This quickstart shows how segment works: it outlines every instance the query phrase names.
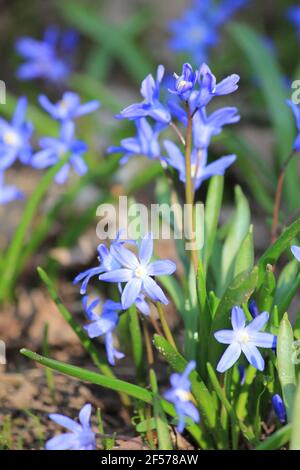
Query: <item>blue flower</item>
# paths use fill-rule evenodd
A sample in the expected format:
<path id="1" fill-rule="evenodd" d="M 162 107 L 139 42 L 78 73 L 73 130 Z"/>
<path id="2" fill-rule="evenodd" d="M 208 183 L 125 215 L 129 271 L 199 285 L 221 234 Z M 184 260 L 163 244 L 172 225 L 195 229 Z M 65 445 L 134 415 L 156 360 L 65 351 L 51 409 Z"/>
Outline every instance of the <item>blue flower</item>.
<path id="1" fill-rule="evenodd" d="M 30 143 L 30 138 L 34 129 L 31 124 L 25 121 L 25 119 L 27 108 L 27 100 L 25 97 L 21 97 L 18 101 L 12 120 L 8 122 L 0 117 L 0 172 L 11 166 L 16 161 L 17 157 L 22 163 L 27 164 L 29 163 L 32 155 L 32 151 Z"/>
<path id="2" fill-rule="evenodd" d="M 0 205 L 4 205 L 18 199 L 23 199 L 23 193 L 17 188 L 13 186 L 7 185 L 4 184 L 4 173 L 0 171 Z"/>
<path id="3" fill-rule="evenodd" d="M 277 337 L 269 333 L 261 332 L 260 331 L 269 320 L 269 315 L 266 311 L 260 314 L 246 326 L 246 319 L 243 311 L 240 307 L 236 306 L 232 308 L 231 319 L 233 330 L 221 330 L 214 333 L 214 335 L 217 341 L 223 344 L 230 344 L 222 356 L 217 366 L 217 372 L 224 372 L 230 368 L 239 358 L 242 352 L 243 352 L 250 364 L 257 369 L 261 371 L 264 369 L 264 360 L 257 347 L 268 348 L 275 348 Z"/>
<path id="4" fill-rule="evenodd" d="M 43 40 L 39 41 L 29 37 L 23 37 L 16 41 L 16 51 L 27 61 L 19 67 L 17 71 L 17 77 L 22 80 L 29 80 L 37 78 L 42 78 L 54 82 L 62 82 L 68 77 L 71 71 L 71 64 L 72 54 L 77 42 L 77 34 L 72 31 L 67 31 L 61 34 L 57 27 L 53 26 L 46 29 Z"/>
<path id="5" fill-rule="evenodd" d="M 215 76 L 207 64 L 203 63 L 199 69 L 198 78 L 200 89 L 199 91 L 195 90 L 191 93 L 190 102 L 193 112 L 196 108 L 200 108 L 207 105 L 215 96 L 221 96 L 233 93 L 235 91 L 238 89 L 238 83 L 240 79 L 239 75 L 233 74 L 227 77 L 218 83 Z"/>
<path id="6" fill-rule="evenodd" d="M 299 247 L 295 245 L 291 246 L 291 251 L 294 256 L 297 260 L 298 261 L 300 262 L 300 247 Z"/>
<path id="7" fill-rule="evenodd" d="M 191 390 L 191 383 L 188 377 L 192 370 L 194 370 L 196 365 L 195 361 L 191 361 L 187 366 L 182 374 L 175 373 L 171 375 L 170 379 L 171 387 L 164 395 L 167 400 L 174 404 L 175 409 L 178 416 L 178 420 L 177 431 L 182 433 L 185 427 L 185 417 L 189 417 L 195 422 L 199 422 L 200 418 L 199 412 L 191 400 L 192 399 Z"/>
<path id="8" fill-rule="evenodd" d="M 91 404 L 86 404 L 81 408 L 79 415 L 79 423 L 69 417 L 59 414 L 50 414 L 49 418 L 56 423 L 70 431 L 66 433 L 58 435 L 47 441 L 46 446 L 46 450 L 92 450 L 96 449 L 96 441 L 95 434 L 92 430 L 90 425 L 91 409 L 92 409 Z"/>
<path id="9" fill-rule="evenodd" d="M 202 149 L 207 148 L 210 144 L 212 136 L 220 134 L 224 125 L 232 124 L 237 122 L 240 120 L 240 116 L 237 114 L 238 110 L 234 107 L 227 107 L 221 108 L 214 112 L 207 118 L 205 106 L 198 111 L 195 114 L 193 118 L 193 136 L 194 144 L 197 149 Z"/>
<path id="10" fill-rule="evenodd" d="M 46 168 L 55 165 L 64 157 L 69 153 L 70 155 L 69 160 L 57 173 L 55 177 L 55 181 L 57 184 L 61 184 L 65 183 L 68 177 L 71 166 L 78 175 L 83 175 L 89 170 L 82 156 L 87 150 L 87 146 L 83 141 L 75 140 L 75 126 L 73 122 L 69 121 L 64 121 L 61 126 L 59 138 L 46 137 L 42 137 L 39 142 L 42 149 L 32 157 L 32 166 L 39 169 Z"/>
<path id="11" fill-rule="evenodd" d="M 295 118 L 298 134 L 294 142 L 293 148 L 295 151 L 299 151 L 300 149 L 300 106 L 299 106 L 295 104 L 290 100 L 288 100 L 287 103 L 289 105 L 293 112 Z"/>
<path id="12" fill-rule="evenodd" d="M 111 300 L 107 300 L 103 305 L 101 315 L 96 314 L 94 311 L 101 301 L 97 298 L 88 305 L 88 296 L 83 297 L 83 298 L 83 306 L 91 323 L 84 327 L 89 337 L 93 338 L 105 335 L 105 343 L 108 361 L 111 365 L 115 365 L 115 359 L 123 359 L 124 354 L 116 350 L 113 345 L 113 338 L 112 333 L 119 321 L 119 313 L 122 309 L 122 305 Z"/>
<path id="13" fill-rule="evenodd" d="M 157 122 L 153 130 L 150 125 L 145 118 L 135 119 L 135 123 L 137 131 L 137 136 L 123 139 L 120 146 L 112 146 L 107 149 L 107 153 L 124 153 L 124 155 L 120 161 L 122 164 L 127 162 L 129 158 L 135 155 L 142 155 L 147 157 L 151 159 L 158 159 L 160 156 L 160 146 L 158 141 L 158 137 L 161 129 L 161 124 Z"/>
<path id="14" fill-rule="evenodd" d="M 198 149 L 194 148 L 191 154 L 191 173 L 195 189 L 198 189 L 204 181 L 214 175 L 224 175 L 225 171 L 236 159 L 236 155 L 230 155 L 222 157 L 207 165 L 207 149 Z M 171 141 L 165 139 L 164 146 L 168 154 L 164 159 L 168 164 L 179 172 L 179 177 L 182 182 L 186 182 L 185 173 L 185 158 L 180 149 Z"/>
<path id="15" fill-rule="evenodd" d="M 62 97 L 62 99 L 55 104 L 51 103 L 49 99 L 44 95 L 40 95 L 39 100 L 40 105 L 51 115 L 53 119 L 63 121 L 68 120 L 72 120 L 84 115 L 95 111 L 100 106 L 100 102 L 95 100 L 81 105 L 79 95 L 73 92 L 65 92 Z"/>
<path id="16" fill-rule="evenodd" d="M 175 72 L 174 76 L 176 80 L 175 86 L 175 90 L 169 89 L 170 92 L 176 94 L 181 97 L 184 101 L 188 100 L 197 80 L 197 72 L 198 71 L 194 72 L 192 67 L 189 63 L 185 63 L 182 69 L 182 73 L 179 77 Z"/>
<path id="17" fill-rule="evenodd" d="M 286 411 L 285 406 L 281 397 L 279 394 L 275 394 L 272 398 L 272 402 L 274 410 L 280 422 L 280 423 L 284 424 L 286 421 Z"/>
<path id="18" fill-rule="evenodd" d="M 248 0 L 224 0 L 217 3 L 211 0 L 194 0 L 191 7 L 185 10 L 182 17 L 178 20 L 172 21 L 169 25 L 170 31 L 173 35 L 169 43 L 172 50 L 182 52 L 186 52 L 191 55 L 195 63 L 199 63 L 207 59 L 209 49 L 216 45 L 219 40 L 219 30 L 222 25 L 229 20 L 234 13 L 248 3 Z"/>
<path id="19" fill-rule="evenodd" d="M 153 241 L 152 234 L 148 233 L 142 240 L 139 247 L 138 258 L 133 252 L 121 245 L 113 245 L 111 249 L 113 256 L 122 267 L 100 275 L 98 279 L 109 282 L 127 283 L 122 293 L 121 299 L 123 310 L 127 309 L 135 303 L 140 294 L 145 294 L 153 300 L 158 301 L 164 304 L 168 304 L 168 300 L 162 290 L 153 278 L 153 276 L 168 275 L 172 274 L 176 269 L 176 264 L 169 260 L 161 260 L 150 262 L 153 251 Z"/>
<path id="20" fill-rule="evenodd" d="M 75 284 L 82 282 L 80 292 L 83 296 L 86 293 L 87 287 L 90 280 L 93 277 L 100 274 L 121 268 L 121 264 L 115 259 L 112 253 L 112 248 L 120 244 L 128 243 L 132 243 L 132 241 L 124 240 L 121 239 L 122 231 L 117 233 L 116 239 L 112 243 L 109 249 L 103 244 L 100 244 L 97 249 L 98 253 L 99 266 L 89 269 L 81 273 L 76 276 L 73 282 Z"/>
<path id="21" fill-rule="evenodd" d="M 140 103 L 133 104 L 127 107 L 116 116 L 117 119 L 125 119 L 134 120 L 139 118 L 148 116 L 161 123 L 168 124 L 171 120 L 171 116 L 169 111 L 164 105 L 160 103 L 160 87 L 165 71 L 163 65 L 158 65 L 156 79 L 155 81 L 151 73 L 143 80 L 141 87 L 141 95 L 143 96 L 144 100 Z"/>
<path id="22" fill-rule="evenodd" d="M 300 38 L 300 6 L 292 6 L 287 9 L 287 17 L 292 24 L 296 27 L 296 30 L 297 34 L 299 40 Z"/>

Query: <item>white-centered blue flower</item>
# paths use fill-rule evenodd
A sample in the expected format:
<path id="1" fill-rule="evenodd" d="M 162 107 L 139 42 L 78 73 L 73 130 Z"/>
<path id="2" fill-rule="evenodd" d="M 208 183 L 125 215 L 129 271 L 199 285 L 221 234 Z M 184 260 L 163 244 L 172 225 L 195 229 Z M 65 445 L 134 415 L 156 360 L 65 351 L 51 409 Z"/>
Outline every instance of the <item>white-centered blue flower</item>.
<path id="1" fill-rule="evenodd" d="M 50 414 L 49 418 L 53 421 L 69 430 L 69 432 L 58 435 L 47 441 L 45 448 L 48 450 L 95 450 L 96 444 L 95 434 L 92 430 L 90 424 L 91 411 L 92 409 L 91 404 L 85 404 L 79 413 L 79 423 L 69 417 L 59 414 Z"/>
<path id="2" fill-rule="evenodd" d="M 264 369 L 264 360 L 257 347 L 268 348 L 275 348 L 276 346 L 277 337 L 272 334 L 260 331 L 269 320 L 269 316 L 268 312 L 263 312 L 259 315 L 246 326 L 246 318 L 243 311 L 240 307 L 236 306 L 232 308 L 231 319 L 233 330 L 220 330 L 214 333 L 214 335 L 218 342 L 229 345 L 222 356 L 217 366 L 217 371 L 222 373 L 232 367 L 243 352 L 247 359 L 252 366 L 261 371 Z"/>

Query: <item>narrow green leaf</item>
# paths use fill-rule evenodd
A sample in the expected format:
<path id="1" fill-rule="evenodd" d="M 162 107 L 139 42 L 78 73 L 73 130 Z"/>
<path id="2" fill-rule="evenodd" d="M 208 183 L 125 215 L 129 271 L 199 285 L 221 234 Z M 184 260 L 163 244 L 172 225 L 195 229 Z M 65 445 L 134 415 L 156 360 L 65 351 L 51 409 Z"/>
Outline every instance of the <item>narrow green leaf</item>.
<path id="1" fill-rule="evenodd" d="M 140 326 L 139 317 L 135 305 L 131 306 L 128 311 L 129 317 L 129 328 L 131 339 L 131 344 L 138 382 L 142 385 L 145 381 L 145 373 L 144 350 L 143 345 L 142 334 Z"/>
<path id="2" fill-rule="evenodd" d="M 234 277 L 245 271 L 252 269 L 254 264 L 254 253 L 253 230 L 253 225 L 250 225 L 248 233 L 242 242 L 240 248 L 238 252 L 235 260 L 234 273 Z"/>
<path id="3" fill-rule="evenodd" d="M 224 182 L 224 176 L 215 176 L 211 178 L 209 183 L 205 206 L 205 220 L 204 224 L 205 230 L 204 236 L 203 259 L 205 269 L 206 271 L 209 261 L 212 252 L 217 231 L 218 224 L 223 194 Z"/>
<path id="4" fill-rule="evenodd" d="M 288 314 L 285 313 L 281 322 L 280 323 L 277 341 L 278 373 L 283 395 L 283 399 L 286 409 L 288 421 L 290 422 L 292 418 L 292 413 L 295 393 L 296 391 L 296 380 L 295 365 L 293 362 L 293 349 L 294 337 L 292 327 L 289 321 Z"/>
<path id="5" fill-rule="evenodd" d="M 221 282 L 217 291 L 222 294 L 233 278 L 234 270 L 234 265 L 236 257 L 240 249 L 241 245 L 249 230 L 250 218 L 250 211 L 248 202 L 241 189 L 238 185 L 235 190 L 236 211 L 227 236 L 223 246 L 221 265 L 221 274 L 220 278 Z"/>
<path id="6" fill-rule="evenodd" d="M 157 433 L 158 438 L 159 450 L 172 450 L 173 448 L 170 436 L 169 428 L 167 420 L 164 412 L 161 406 L 160 402 L 160 398 L 158 394 L 158 389 L 156 375 L 154 370 L 150 368 L 150 382 L 154 398 L 153 399 L 153 407 Z"/>
<path id="7" fill-rule="evenodd" d="M 257 450 L 274 450 L 279 449 L 285 445 L 286 444 L 287 444 L 290 438 L 291 430 L 291 426 L 292 425 L 288 424 L 272 434 L 271 436 L 261 443 L 254 449 Z"/>
<path id="8" fill-rule="evenodd" d="M 260 288 L 257 293 L 256 298 L 258 308 L 260 312 L 266 311 L 270 312 L 273 304 L 274 298 L 274 293 L 276 285 L 276 280 L 273 272 L 273 268 L 271 265 L 267 265 L 266 270 L 265 276 L 262 284 Z"/>
<path id="9" fill-rule="evenodd" d="M 284 230 L 280 237 L 276 241 L 272 246 L 267 249 L 260 259 L 258 263 L 259 271 L 259 281 L 258 286 L 260 286 L 263 281 L 266 268 L 267 264 L 274 265 L 282 253 L 286 250 L 290 248 L 291 243 L 295 237 L 299 234 L 300 230 L 300 219 L 298 219 Z"/>
<path id="10" fill-rule="evenodd" d="M 249 442 L 254 443 L 255 437 L 252 429 L 244 425 L 243 421 L 238 418 L 236 414 L 235 410 L 226 396 L 224 391 L 220 385 L 217 377 L 213 368 L 210 363 L 207 363 L 208 374 L 211 381 L 213 387 L 219 399 L 224 406 L 232 421 L 232 426 L 237 426 Z"/>
<path id="11" fill-rule="evenodd" d="M 0 303 L 9 295 L 14 279 L 16 266 L 23 249 L 26 235 L 29 228 L 38 209 L 39 204 L 46 193 L 56 174 L 69 159 L 69 155 L 67 155 L 57 164 L 51 168 L 43 175 L 34 191 L 28 200 L 12 240 L 7 251 L 4 262 L 5 268 L 1 276 L 0 295 Z"/>

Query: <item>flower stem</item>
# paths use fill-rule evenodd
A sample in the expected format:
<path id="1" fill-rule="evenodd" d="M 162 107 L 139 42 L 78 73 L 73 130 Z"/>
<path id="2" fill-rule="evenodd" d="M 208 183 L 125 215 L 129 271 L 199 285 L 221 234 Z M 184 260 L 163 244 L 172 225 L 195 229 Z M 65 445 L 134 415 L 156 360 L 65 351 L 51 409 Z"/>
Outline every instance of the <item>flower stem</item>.
<path id="1" fill-rule="evenodd" d="M 287 158 L 282 165 L 278 180 L 275 196 L 273 215 L 272 227 L 271 232 L 271 242 L 273 243 L 276 241 L 277 237 L 279 218 L 280 209 L 282 197 L 283 186 L 285 175 L 286 170 L 290 162 L 296 153 L 293 149 Z"/>
<path id="2" fill-rule="evenodd" d="M 195 226 L 194 203 L 194 186 L 192 178 L 191 163 L 192 141 L 192 122 L 193 116 L 190 111 L 189 105 L 186 102 L 186 110 L 188 117 L 188 123 L 186 135 L 185 154 L 185 173 L 186 177 L 185 192 L 185 197 L 186 203 L 189 213 L 189 220 L 191 224 L 189 234 L 194 237 L 195 233 Z M 197 273 L 199 261 L 197 249 L 192 248 L 191 253 L 191 257 L 193 264 L 195 272 Z M 192 243 L 195 243 L 194 239 Z"/>
<path id="3" fill-rule="evenodd" d="M 173 347 L 177 352 L 177 347 L 174 339 L 170 329 L 166 320 L 165 312 L 163 307 L 161 303 L 160 302 L 156 302 L 156 305 L 161 323 L 163 331 L 167 340 Z"/>

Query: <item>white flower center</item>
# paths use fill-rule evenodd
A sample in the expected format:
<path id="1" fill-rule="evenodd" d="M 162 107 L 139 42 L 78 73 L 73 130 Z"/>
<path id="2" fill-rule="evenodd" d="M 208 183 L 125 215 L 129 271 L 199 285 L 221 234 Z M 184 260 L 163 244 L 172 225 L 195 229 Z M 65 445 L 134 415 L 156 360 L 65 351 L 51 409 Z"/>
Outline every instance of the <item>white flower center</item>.
<path id="1" fill-rule="evenodd" d="M 185 390 L 181 389 L 177 389 L 176 392 L 176 396 L 182 401 L 190 401 L 191 399 L 191 393 Z"/>
<path id="2" fill-rule="evenodd" d="M 65 100 L 63 99 L 59 101 L 59 108 L 62 110 L 67 110 L 69 106 L 68 107 L 68 102 Z"/>
<path id="3" fill-rule="evenodd" d="M 186 86 L 187 82 L 186 80 L 181 80 L 177 85 L 178 90 L 180 90 L 184 88 Z"/>
<path id="4" fill-rule="evenodd" d="M 249 336 L 246 330 L 243 329 L 235 333 L 235 338 L 237 342 L 242 343 L 247 343 L 249 340 Z"/>
<path id="5" fill-rule="evenodd" d="M 147 272 L 147 271 L 146 267 L 145 267 L 141 265 L 139 265 L 139 266 L 135 271 L 135 276 L 138 278 L 142 278 L 146 276 Z"/>
<path id="6" fill-rule="evenodd" d="M 5 132 L 3 136 L 3 140 L 5 144 L 16 147 L 20 144 L 20 138 L 18 134 L 14 131 L 10 130 L 6 132 Z"/>
<path id="7" fill-rule="evenodd" d="M 191 177 L 194 178 L 196 177 L 196 173 L 198 168 L 198 165 L 194 164 L 191 164 Z"/>

